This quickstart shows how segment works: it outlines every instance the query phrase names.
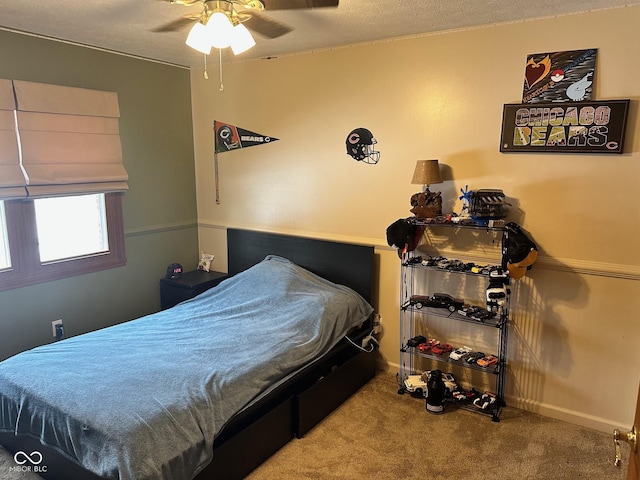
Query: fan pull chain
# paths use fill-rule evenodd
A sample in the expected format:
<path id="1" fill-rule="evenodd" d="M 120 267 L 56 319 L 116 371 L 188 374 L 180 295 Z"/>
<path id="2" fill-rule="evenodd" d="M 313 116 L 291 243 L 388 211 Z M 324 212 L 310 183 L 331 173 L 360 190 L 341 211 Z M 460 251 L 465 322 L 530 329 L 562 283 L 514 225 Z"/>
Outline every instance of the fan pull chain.
<path id="1" fill-rule="evenodd" d="M 207 64 L 207 56 L 208 55 L 204 54 L 204 79 L 207 80 L 208 80 Z"/>
<path id="2" fill-rule="evenodd" d="M 223 79 L 222 68 L 222 49 L 218 49 L 219 51 L 219 66 L 220 82 L 220 86 L 219 90 L 220 92 L 224 91 Z"/>

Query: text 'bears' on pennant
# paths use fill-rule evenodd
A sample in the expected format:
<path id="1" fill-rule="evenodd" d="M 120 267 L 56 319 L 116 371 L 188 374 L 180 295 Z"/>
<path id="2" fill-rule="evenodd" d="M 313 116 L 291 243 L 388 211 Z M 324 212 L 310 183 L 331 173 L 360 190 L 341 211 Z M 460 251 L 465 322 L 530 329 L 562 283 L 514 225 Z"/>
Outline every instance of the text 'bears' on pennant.
<path id="1" fill-rule="evenodd" d="M 278 138 L 263 135 L 238 127 L 218 121 L 214 121 L 215 153 L 222 153 L 238 149 L 267 144 L 278 140 Z"/>

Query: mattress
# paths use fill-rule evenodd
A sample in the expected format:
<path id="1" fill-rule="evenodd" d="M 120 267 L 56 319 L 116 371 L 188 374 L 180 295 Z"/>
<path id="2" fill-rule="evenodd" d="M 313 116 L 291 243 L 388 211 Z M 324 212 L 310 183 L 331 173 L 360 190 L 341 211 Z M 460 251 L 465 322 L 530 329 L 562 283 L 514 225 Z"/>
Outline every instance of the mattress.
<path id="1" fill-rule="evenodd" d="M 191 479 L 211 461 L 214 439 L 226 423 L 239 411 L 303 367 L 328 352 L 350 329 L 366 320 L 374 310 L 362 297 L 347 287 L 331 283 L 281 257 L 268 256 L 262 262 L 224 281 L 216 287 L 173 308 L 128 322 L 23 352 L 0 363 L 0 431 L 34 437 L 98 476 L 116 479 Z"/>

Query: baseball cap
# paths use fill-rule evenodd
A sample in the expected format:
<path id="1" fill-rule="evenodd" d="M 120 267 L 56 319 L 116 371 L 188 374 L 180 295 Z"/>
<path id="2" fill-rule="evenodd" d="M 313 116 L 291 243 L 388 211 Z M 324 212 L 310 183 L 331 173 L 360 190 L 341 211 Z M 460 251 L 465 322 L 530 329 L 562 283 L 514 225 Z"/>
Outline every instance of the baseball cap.
<path id="1" fill-rule="evenodd" d="M 515 263 L 507 262 L 507 269 L 511 278 L 518 279 L 522 278 L 535 262 L 538 254 L 537 250 L 532 248 L 524 259 L 520 261 Z"/>
<path id="2" fill-rule="evenodd" d="M 503 268 L 507 269 L 511 278 L 517 279 L 521 278 L 525 275 L 526 271 L 531 269 L 537 258 L 538 253 L 536 245 L 523 230 L 520 226 L 514 222 L 510 222 L 505 225 L 505 229 L 503 233 Z"/>

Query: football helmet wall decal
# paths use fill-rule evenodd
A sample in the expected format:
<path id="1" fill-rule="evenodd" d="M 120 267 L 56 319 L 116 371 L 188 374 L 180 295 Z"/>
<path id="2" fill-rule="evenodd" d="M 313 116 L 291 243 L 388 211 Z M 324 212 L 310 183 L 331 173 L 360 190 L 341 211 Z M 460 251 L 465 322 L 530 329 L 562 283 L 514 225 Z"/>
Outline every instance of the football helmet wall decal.
<path id="1" fill-rule="evenodd" d="M 349 133 L 346 139 L 346 146 L 347 154 L 356 160 L 369 164 L 377 164 L 380 158 L 380 152 L 373 149 L 377 142 L 370 131 L 365 128 L 356 128 Z"/>

